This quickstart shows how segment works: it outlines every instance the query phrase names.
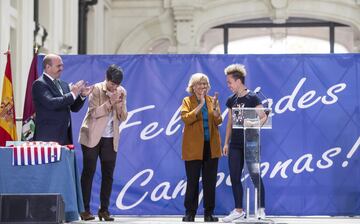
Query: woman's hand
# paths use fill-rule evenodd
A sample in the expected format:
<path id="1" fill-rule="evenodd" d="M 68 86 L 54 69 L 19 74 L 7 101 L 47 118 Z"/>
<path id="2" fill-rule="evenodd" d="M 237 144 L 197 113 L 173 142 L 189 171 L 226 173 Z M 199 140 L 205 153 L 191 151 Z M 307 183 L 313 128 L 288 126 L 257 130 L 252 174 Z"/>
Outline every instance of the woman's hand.
<path id="1" fill-rule="evenodd" d="M 225 144 L 223 148 L 223 154 L 224 156 L 228 156 L 228 144 Z"/>
<path id="2" fill-rule="evenodd" d="M 219 117 L 220 115 L 219 107 L 218 96 L 219 93 L 217 92 L 215 92 L 215 94 L 213 98 L 213 113 L 215 117 Z"/>
<path id="3" fill-rule="evenodd" d="M 200 96 L 200 102 L 201 108 L 205 103 L 205 97 L 206 91 L 204 91 Z"/>
<path id="4" fill-rule="evenodd" d="M 122 102 L 123 98 L 122 100 L 122 94 L 118 92 L 116 92 L 112 93 L 108 92 L 108 95 L 110 99 L 110 104 L 113 105 L 117 104 L 121 102 Z"/>
<path id="5" fill-rule="evenodd" d="M 243 125 L 245 128 L 256 127 L 260 127 L 260 120 L 256 120 L 244 119 L 244 121 Z"/>

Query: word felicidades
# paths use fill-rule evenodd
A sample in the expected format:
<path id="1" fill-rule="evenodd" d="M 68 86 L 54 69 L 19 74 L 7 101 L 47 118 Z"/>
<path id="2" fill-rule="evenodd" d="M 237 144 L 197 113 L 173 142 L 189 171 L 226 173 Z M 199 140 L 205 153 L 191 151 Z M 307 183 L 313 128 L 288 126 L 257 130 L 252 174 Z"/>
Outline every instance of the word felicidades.
<path id="1" fill-rule="evenodd" d="M 339 99 L 337 94 L 343 91 L 346 87 L 346 83 L 339 83 L 329 87 L 326 92 L 320 94 L 314 90 L 309 90 L 305 92 L 304 90 L 300 91 L 307 79 L 305 78 L 300 79 L 291 94 L 282 97 L 275 103 L 273 99 L 270 98 L 263 100 L 269 102 L 269 107 L 273 108 L 271 116 L 284 113 L 288 111 L 293 112 L 297 109 L 307 109 L 319 103 L 326 105 L 335 104 Z M 170 119 L 165 128 L 160 126 L 159 122 L 155 121 L 149 123 L 140 131 L 140 140 L 149 140 L 154 138 L 163 132 L 168 136 L 174 135 L 177 131 L 181 130 L 182 124 L 180 121 L 180 106 Z M 139 120 L 134 120 L 133 117 L 142 117 L 140 113 L 148 113 L 159 114 L 150 110 L 155 110 L 156 105 L 146 105 L 148 106 L 140 107 L 128 112 L 128 119 L 120 124 L 120 132 L 132 127 L 142 125 L 143 121 Z M 229 109 L 225 109 L 222 114 L 223 119 L 225 118 Z M 260 90 L 262 88 L 258 87 L 254 91 Z M 303 95 L 299 95 L 301 91 Z M 153 116 L 155 120 L 157 116 Z M 141 116 L 134 116 L 139 115 Z"/>

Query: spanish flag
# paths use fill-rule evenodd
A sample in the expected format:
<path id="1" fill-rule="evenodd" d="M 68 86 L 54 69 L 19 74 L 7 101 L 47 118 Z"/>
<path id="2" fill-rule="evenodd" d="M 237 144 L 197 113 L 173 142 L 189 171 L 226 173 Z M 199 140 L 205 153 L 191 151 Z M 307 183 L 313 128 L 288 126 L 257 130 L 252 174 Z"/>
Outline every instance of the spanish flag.
<path id="1" fill-rule="evenodd" d="M 6 141 L 15 141 L 17 140 L 15 116 L 14 100 L 13 95 L 12 79 L 11 68 L 10 53 L 9 51 L 6 53 L 7 57 L 7 62 L 5 70 L 4 78 L 3 83 L 2 95 L 0 111 L 0 146 L 5 146 Z"/>

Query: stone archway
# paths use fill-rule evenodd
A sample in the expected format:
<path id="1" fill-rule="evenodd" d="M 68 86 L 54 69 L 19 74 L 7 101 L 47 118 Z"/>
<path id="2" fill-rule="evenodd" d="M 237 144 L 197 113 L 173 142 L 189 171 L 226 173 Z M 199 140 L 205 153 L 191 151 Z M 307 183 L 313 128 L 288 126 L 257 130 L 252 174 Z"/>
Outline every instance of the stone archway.
<path id="1" fill-rule="evenodd" d="M 150 47 L 149 44 L 154 43 L 161 38 L 166 37 L 170 42 L 168 53 L 203 53 L 201 39 L 206 31 L 216 26 L 237 21 L 261 18 L 271 18 L 275 23 L 284 22 L 290 17 L 296 17 L 317 19 L 341 23 L 352 27 L 354 32 L 354 46 L 353 53 L 360 50 L 360 1 L 349 2 L 345 2 L 341 0 L 327 2 L 319 0 L 275 0 L 267 1 L 261 0 L 240 2 L 236 0 L 229 0 L 225 5 L 223 1 L 202 1 L 172 0 L 170 6 L 159 16 L 145 22 L 139 25 L 132 30 L 118 46 L 116 53 L 146 53 Z"/>

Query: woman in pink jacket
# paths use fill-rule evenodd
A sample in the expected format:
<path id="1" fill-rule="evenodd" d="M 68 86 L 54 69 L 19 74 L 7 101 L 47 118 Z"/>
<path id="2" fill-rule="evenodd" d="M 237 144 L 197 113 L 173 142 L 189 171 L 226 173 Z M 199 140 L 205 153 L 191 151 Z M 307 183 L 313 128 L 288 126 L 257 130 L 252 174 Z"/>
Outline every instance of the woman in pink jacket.
<path id="1" fill-rule="evenodd" d="M 112 189 L 113 177 L 113 172 L 115 167 L 119 136 L 119 124 L 127 118 L 126 97 L 126 91 L 120 84 L 123 78 L 123 72 L 121 68 L 115 65 L 111 65 L 107 70 L 106 75 L 106 80 L 95 85 L 92 93 L 89 97 L 89 107 L 80 130 L 79 141 L 81 144 L 83 155 L 83 169 L 81 177 L 81 182 L 85 212 L 81 213 L 81 220 L 91 220 L 95 219 L 90 210 L 90 200 L 93 177 L 96 170 L 97 159 L 100 158 L 101 164 L 102 179 L 101 183 L 100 198 L 101 205 L 98 214 L 100 221 L 103 219 L 106 221 L 114 221 L 114 218 L 110 217 L 108 209 L 110 197 Z"/>

